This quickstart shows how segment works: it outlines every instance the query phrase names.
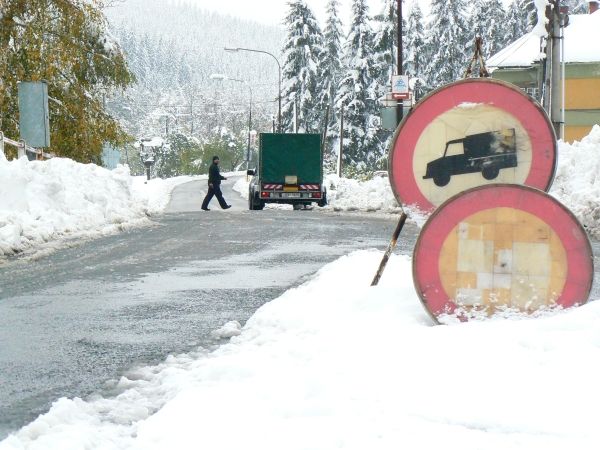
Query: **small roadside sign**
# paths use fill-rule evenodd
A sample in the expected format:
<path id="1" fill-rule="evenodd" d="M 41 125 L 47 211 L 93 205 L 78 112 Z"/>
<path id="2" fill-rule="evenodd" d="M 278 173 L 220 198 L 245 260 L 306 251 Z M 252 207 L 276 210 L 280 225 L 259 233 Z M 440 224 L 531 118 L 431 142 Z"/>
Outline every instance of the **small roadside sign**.
<path id="1" fill-rule="evenodd" d="M 392 75 L 392 98 L 396 100 L 404 99 L 408 99 L 410 97 L 409 82 L 409 77 L 406 75 Z"/>

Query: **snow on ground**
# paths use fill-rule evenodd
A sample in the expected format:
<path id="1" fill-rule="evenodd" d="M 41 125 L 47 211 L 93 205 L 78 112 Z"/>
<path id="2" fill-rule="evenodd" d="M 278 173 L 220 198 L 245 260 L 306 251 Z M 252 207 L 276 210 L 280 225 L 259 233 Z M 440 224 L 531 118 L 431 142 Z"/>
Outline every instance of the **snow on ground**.
<path id="1" fill-rule="evenodd" d="M 559 148 L 559 157 L 557 170 L 554 182 L 550 193 L 569 208 L 592 236 L 600 240 L 600 125 L 595 125 L 589 135 L 571 145 L 560 142 Z"/>
<path id="2" fill-rule="evenodd" d="M 145 184 L 145 177 L 131 177 L 127 168 L 122 166 L 111 171 L 92 164 L 80 164 L 66 158 L 57 158 L 46 161 L 29 161 L 25 158 L 9 161 L 0 157 L 0 252 L 0 256 L 46 246 L 58 245 L 62 238 L 84 238 L 93 237 L 149 223 L 148 216 L 161 213 L 167 205 L 171 191 L 175 185 L 191 180 L 190 176 L 165 180 L 154 179 Z"/>
<path id="3" fill-rule="evenodd" d="M 243 449 L 279 450 L 382 449 L 539 450 L 597 450 L 600 437 L 596 411 L 600 394 L 594 374 L 600 373 L 600 301 L 540 319 L 496 320 L 435 327 L 413 292 L 410 257 L 393 255 L 378 287 L 368 286 L 383 253 L 373 250 L 354 252 L 322 268 L 313 279 L 261 307 L 236 336 L 237 324 L 226 324 L 221 331 L 233 330 L 231 341 L 211 353 L 202 352 L 168 357 L 164 363 L 131 371 L 118 381 L 119 394 L 111 398 L 59 399 L 51 410 L 0 443 L 0 450 L 27 449 L 203 449 L 220 450 Z"/>

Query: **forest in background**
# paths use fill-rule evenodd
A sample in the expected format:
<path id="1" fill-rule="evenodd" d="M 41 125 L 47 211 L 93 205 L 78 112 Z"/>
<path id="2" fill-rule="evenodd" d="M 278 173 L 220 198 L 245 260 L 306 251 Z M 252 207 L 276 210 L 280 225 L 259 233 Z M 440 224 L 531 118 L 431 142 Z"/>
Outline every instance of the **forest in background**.
<path id="1" fill-rule="evenodd" d="M 252 129 L 258 132 L 271 131 L 277 108 L 277 65 L 270 56 L 246 52 L 226 53 L 224 46 L 259 49 L 272 53 L 282 65 L 282 126 L 284 132 L 327 132 L 325 149 L 328 167 L 333 169 L 339 148 L 340 114 L 344 107 L 344 129 L 343 158 L 347 176 L 363 176 L 387 167 L 387 151 L 392 132 L 381 129 L 379 99 L 389 90 L 396 57 L 397 31 L 396 0 L 381 0 L 379 9 L 370 11 L 365 0 L 353 0 L 351 17 L 339 18 L 340 0 L 328 0 L 326 22 L 320 23 L 304 0 L 290 1 L 281 27 L 271 27 L 204 11 L 184 3 L 167 8 L 158 0 L 129 0 L 121 7 L 107 12 L 114 32 L 126 54 L 131 68 L 139 82 L 122 97 L 113 99 L 111 106 L 135 136 L 176 136 L 179 143 L 198 150 L 186 152 L 183 167 L 167 173 L 204 171 L 210 153 L 225 153 L 225 165 L 233 170 L 246 156 L 248 141 L 249 92 L 252 88 Z M 416 95 L 421 97 L 432 89 L 461 78 L 472 56 L 475 35 L 483 37 L 483 55 L 487 58 L 531 29 L 537 20 L 534 0 L 513 0 L 506 8 L 501 0 L 433 0 L 426 15 L 416 2 L 403 13 L 403 71 L 416 79 Z M 568 0 L 572 12 L 583 12 L 584 1 Z M 210 78 L 214 74 L 221 74 L 238 81 Z"/>
<path id="2" fill-rule="evenodd" d="M 10 136 L 18 137 L 17 82 L 47 80 L 50 94 L 51 152 L 83 162 L 99 162 L 102 151 L 107 145 L 123 150 L 122 162 L 128 163 L 136 174 L 144 172 L 135 141 L 160 136 L 167 144 L 157 153 L 155 171 L 158 176 L 205 173 L 212 155 L 219 154 L 225 169 L 239 168 L 255 145 L 254 133 L 274 130 L 277 116 L 278 62 L 282 73 L 281 98 L 282 132 L 325 132 L 325 153 L 328 170 L 334 166 L 339 147 L 343 149 L 344 176 L 367 176 L 375 170 L 387 169 L 386 158 L 391 132 L 381 128 L 379 99 L 390 89 L 390 76 L 395 73 L 397 34 L 396 0 L 381 0 L 372 12 L 364 0 L 351 0 L 351 16 L 339 18 L 340 0 L 326 0 L 326 21 L 320 24 L 304 0 L 290 0 L 280 26 L 268 26 L 210 12 L 186 4 L 156 0 L 3 0 L 0 6 L 0 128 Z M 506 6 L 501 0 L 432 0 L 426 15 L 415 1 L 403 14 L 403 73 L 411 75 L 417 99 L 435 88 L 463 77 L 472 54 L 475 36 L 483 37 L 483 51 L 486 58 L 530 30 L 537 20 L 534 0 L 514 0 Z M 586 12 L 586 1 L 564 0 L 573 13 Z M 225 47 L 243 47 L 267 52 L 225 52 Z M 339 122 L 344 119 L 343 142 Z"/>

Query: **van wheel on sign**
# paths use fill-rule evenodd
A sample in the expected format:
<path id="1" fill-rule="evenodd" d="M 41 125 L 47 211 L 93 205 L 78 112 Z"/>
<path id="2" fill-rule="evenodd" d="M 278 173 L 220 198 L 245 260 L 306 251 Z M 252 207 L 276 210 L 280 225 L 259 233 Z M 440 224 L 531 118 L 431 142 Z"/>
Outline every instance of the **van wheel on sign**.
<path id="1" fill-rule="evenodd" d="M 436 185 L 440 187 L 446 186 L 449 182 L 451 177 L 447 174 L 442 174 L 434 177 L 433 180 Z"/>
<path id="2" fill-rule="evenodd" d="M 482 171 L 482 176 L 487 180 L 492 180 L 496 178 L 499 174 L 499 169 L 496 167 L 485 167 Z"/>

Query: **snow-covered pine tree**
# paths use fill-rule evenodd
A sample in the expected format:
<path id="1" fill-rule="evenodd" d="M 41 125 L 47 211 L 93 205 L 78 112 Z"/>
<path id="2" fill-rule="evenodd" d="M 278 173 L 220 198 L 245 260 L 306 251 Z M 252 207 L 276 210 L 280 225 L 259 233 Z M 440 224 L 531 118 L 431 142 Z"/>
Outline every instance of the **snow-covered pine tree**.
<path id="1" fill-rule="evenodd" d="M 291 131 L 295 128 L 295 120 L 298 126 L 297 131 L 302 132 L 320 132 L 323 120 L 321 116 L 324 112 L 318 108 L 318 78 L 317 69 L 321 54 L 323 50 L 321 31 L 315 16 L 304 0 L 295 0 L 288 3 L 289 11 L 284 21 L 287 31 L 287 35 L 283 46 L 284 62 L 283 66 L 282 119 L 282 130 Z"/>
<path id="2" fill-rule="evenodd" d="M 569 14 L 587 14 L 588 12 L 589 3 L 587 1 L 579 0 L 566 0 L 566 4 L 569 8 Z"/>
<path id="3" fill-rule="evenodd" d="M 487 58 L 498 51 L 506 44 L 508 37 L 505 32 L 506 22 L 506 15 L 501 0 L 475 0 L 473 7 L 471 18 L 470 35 L 470 42 L 474 42 L 474 36 L 479 35 L 483 40 L 483 45 L 482 49 L 484 57 Z"/>
<path id="4" fill-rule="evenodd" d="M 526 24 L 526 32 L 531 31 L 537 22 L 537 9 L 535 4 L 535 0 L 517 0 L 519 3 L 519 8 L 522 19 Z"/>
<path id="5" fill-rule="evenodd" d="M 373 48 L 373 32 L 369 22 L 368 7 L 365 0 L 352 0 L 352 17 L 350 29 L 344 47 L 344 64 L 346 71 L 341 80 L 336 100 L 336 107 L 339 111 L 343 106 L 344 124 L 343 157 L 344 166 L 359 172 L 365 172 L 376 168 L 382 157 L 377 137 L 378 127 L 374 127 L 378 113 L 377 98 L 373 89 L 374 83 L 374 70 L 375 64 Z"/>
<path id="6" fill-rule="evenodd" d="M 378 96 L 383 95 L 390 84 L 391 75 L 398 73 L 396 69 L 397 61 L 397 17 L 396 0 L 383 0 L 383 7 L 380 14 L 374 16 L 374 26 L 375 30 L 373 47 L 375 52 L 376 71 L 375 75 L 377 82 Z"/>
<path id="7" fill-rule="evenodd" d="M 505 26 L 507 41 L 506 39 L 505 45 L 507 45 L 521 37 L 527 32 L 528 24 L 526 17 L 522 12 L 522 0 L 513 0 L 509 5 L 507 9 L 506 16 Z"/>
<path id="8" fill-rule="evenodd" d="M 405 73 L 412 77 L 416 77 L 423 80 L 425 79 L 424 71 L 426 64 L 425 33 L 423 21 L 423 14 L 418 2 L 414 2 L 409 13 L 406 32 L 405 49 L 406 54 L 405 63 Z M 416 86 L 416 90 L 415 94 L 419 99 L 423 94 L 423 82 L 419 82 Z"/>
<path id="9" fill-rule="evenodd" d="M 468 20 L 466 15 L 467 5 L 465 0 L 432 0 L 429 23 L 427 28 L 428 46 L 433 50 L 426 71 L 428 84 L 434 87 L 455 81 L 462 76 L 466 68 L 467 63 L 471 56 L 471 46 L 469 45 Z"/>
<path id="10" fill-rule="evenodd" d="M 378 99 L 384 96 L 391 88 L 391 76 L 398 73 L 397 64 L 397 27 L 398 23 L 397 4 L 397 0 L 383 0 L 383 6 L 381 12 L 374 17 L 374 25 L 375 31 L 373 48 L 375 52 L 375 63 L 376 63 L 372 90 Z M 379 143 L 379 148 L 378 153 L 383 155 L 387 153 L 388 144 L 392 135 L 391 131 L 382 129 L 380 126 L 376 136 Z M 403 22 L 403 42 L 406 32 L 406 26 Z"/>
<path id="11" fill-rule="evenodd" d="M 334 102 L 342 69 L 341 55 L 342 23 L 338 16 L 339 6 L 339 0 L 329 0 L 326 7 L 327 15 L 326 23 L 323 35 L 323 50 L 320 60 L 318 70 L 319 85 L 318 90 L 320 111 L 324 112 L 328 111 L 328 132 L 326 137 L 325 154 L 324 156 L 327 161 L 332 160 L 332 154 L 331 150 L 333 142 L 339 135 L 336 129 L 337 118 L 335 113 Z"/>

